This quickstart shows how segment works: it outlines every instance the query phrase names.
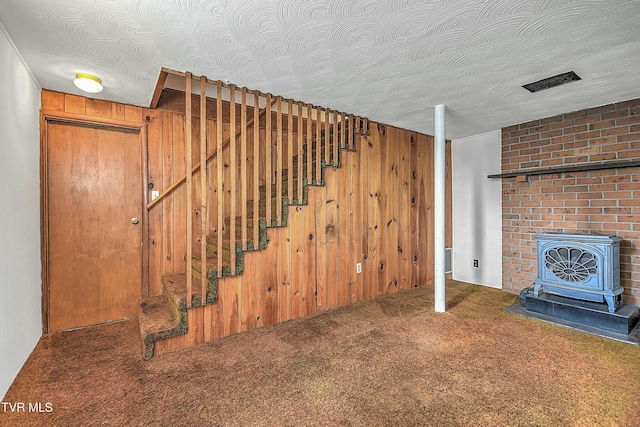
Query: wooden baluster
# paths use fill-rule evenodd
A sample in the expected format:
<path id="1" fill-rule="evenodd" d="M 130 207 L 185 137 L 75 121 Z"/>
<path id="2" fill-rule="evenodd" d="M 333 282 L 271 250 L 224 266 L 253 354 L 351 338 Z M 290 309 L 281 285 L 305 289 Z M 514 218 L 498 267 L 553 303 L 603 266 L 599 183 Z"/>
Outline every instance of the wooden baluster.
<path id="1" fill-rule="evenodd" d="M 352 115 L 350 114 L 348 117 L 349 128 L 348 141 L 349 148 L 352 150 L 355 150 L 354 131 L 354 120 Z"/>
<path id="2" fill-rule="evenodd" d="M 340 113 L 340 147 L 344 148 L 345 150 L 349 148 L 348 146 L 347 148 L 347 142 L 344 137 L 345 136 L 345 132 L 344 127 L 346 123 L 346 121 L 344 118 L 344 113 Z"/>
<path id="3" fill-rule="evenodd" d="M 321 171 L 322 155 L 323 151 L 321 145 L 321 135 L 322 125 L 321 108 L 318 107 L 315 109 L 316 113 L 316 142 L 315 146 L 316 156 L 316 185 L 320 185 L 322 180 L 321 175 Z"/>
<path id="4" fill-rule="evenodd" d="M 329 122 L 330 115 L 330 111 L 327 107 L 325 110 L 324 123 L 324 140 L 325 144 L 324 157 L 325 165 L 330 164 L 330 146 L 329 142 L 330 140 L 329 136 L 330 130 L 330 120 Z"/>
<path id="5" fill-rule="evenodd" d="M 259 174 L 260 158 L 260 146 L 259 139 L 260 131 L 259 120 L 260 92 L 255 90 L 254 95 L 254 110 L 253 126 L 254 130 L 253 147 L 253 191 L 253 242 L 254 250 L 259 249 L 259 216 L 260 194 L 259 190 L 260 180 Z M 264 107 L 268 110 L 268 105 Z"/>
<path id="6" fill-rule="evenodd" d="M 246 105 L 247 92 L 245 87 L 243 87 L 241 97 L 241 129 L 242 133 L 241 142 L 240 176 L 241 184 L 241 192 L 240 196 L 241 200 L 241 243 L 242 249 L 246 249 L 247 237 L 247 194 L 248 190 L 247 151 L 247 136 L 248 132 L 247 119 L 247 103 Z M 235 245 L 230 248 L 233 254 L 235 254 Z"/>
<path id="7" fill-rule="evenodd" d="M 265 117 L 266 121 L 265 125 L 266 129 L 265 136 L 265 176 L 266 194 L 265 198 L 266 218 L 267 226 L 272 226 L 272 195 L 271 191 L 272 181 L 272 140 L 271 136 L 272 128 L 271 94 L 267 93 L 266 96 L 266 103 L 265 108 L 267 109 Z"/>
<path id="8" fill-rule="evenodd" d="M 186 270 L 187 292 L 187 307 L 191 307 L 192 296 L 192 216 L 192 166 L 193 161 L 192 156 L 192 111 L 191 104 L 192 76 L 190 72 L 186 73 L 185 104 L 186 108 L 185 113 L 185 124 L 186 168 L 187 173 L 186 178 Z"/>
<path id="9" fill-rule="evenodd" d="M 218 277 L 222 277 L 222 257 L 223 235 L 224 220 L 223 213 L 223 202 L 224 198 L 223 193 L 223 158 L 222 154 L 223 138 L 223 114 L 222 110 L 223 106 L 222 97 L 222 84 L 219 80 L 217 83 L 217 91 L 216 95 L 217 99 L 217 112 L 216 116 L 217 138 L 217 200 L 217 205 L 218 209 L 217 216 L 218 221 L 217 222 L 217 273 Z"/>
<path id="10" fill-rule="evenodd" d="M 298 173 L 297 186 L 297 193 L 296 197 L 298 205 L 302 203 L 303 195 L 302 186 L 303 188 L 303 165 L 304 161 L 303 142 L 303 131 L 302 102 L 298 102 L 297 107 L 298 120 L 298 124 L 297 129 L 298 133 L 297 158 Z"/>
<path id="11" fill-rule="evenodd" d="M 207 181 L 208 175 L 207 150 L 207 116 L 206 105 L 207 101 L 206 94 L 206 78 L 202 75 L 200 78 L 200 162 L 202 166 L 200 170 L 201 202 L 200 212 L 201 228 L 201 295 L 203 306 L 206 302 L 207 285 L 206 262 L 206 255 L 208 227 L 208 200 Z"/>
<path id="12" fill-rule="evenodd" d="M 282 107 L 282 100 L 281 96 L 277 96 L 277 152 L 276 175 L 276 217 L 278 226 L 282 226 L 282 182 L 283 166 L 282 162 L 283 152 L 283 130 Z"/>
<path id="13" fill-rule="evenodd" d="M 293 199 L 293 156 L 294 158 L 293 149 L 293 122 L 293 103 L 291 99 L 288 100 L 287 135 L 288 146 L 287 155 L 288 162 L 287 171 L 287 198 L 290 205 Z"/>
<path id="14" fill-rule="evenodd" d="M 331 117 L 333 121 L 333 131 L 331 135 L 331 138 L 333 142 L 333 165 L 337 167 L 338 166 L 339 146 L 339 142 L 338 137 L 339 133 L 338 128 L 338 117 L 337 112 L 333 111 Z"/>
<path id="15" fill-rule="evenodd" d="M 230 85 L 230 99 L 229 103 L 230 113 L 230 160 L 229 164 L 230 170 L 230 223 L 228 232 L 230 241 L 229 246 L 231 275 L 235 275 L 235 271 L 236 259 L 235 255 L 236 233 L 237 181 L 237 169 L 236 134 L 236 106 L 235 97 L 236 89 L 235 85 Z M 222 246 L 217 249 L 222 252 Z"/>
<path id="16" fill-rule="evenodd" d="M 306 141 L 307 149 L 307 182 L 310 186 L 313 182 L 312 173 L 312 107 L 309 103 L 306 108 L 307 108 L 307 137 Z"/>

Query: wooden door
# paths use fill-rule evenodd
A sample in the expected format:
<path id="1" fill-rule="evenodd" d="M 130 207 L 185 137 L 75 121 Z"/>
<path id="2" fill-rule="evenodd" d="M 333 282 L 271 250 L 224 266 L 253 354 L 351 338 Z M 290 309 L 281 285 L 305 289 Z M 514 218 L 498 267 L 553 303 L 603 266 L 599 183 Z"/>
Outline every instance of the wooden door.
<path id="1" fill-rule="evenodd" d="M 86 126 L 78 124 L 49 122 L 47 126 L 46 165 L 46 202 L 48 217 L 48 258 L 45 264 L 48 269 L 48 303 L 49 331 L 64 330 L 136 316 L 136 304 L 142 293 L 142 202 L 141 147 L 139 134 L 125 129 Z"/>

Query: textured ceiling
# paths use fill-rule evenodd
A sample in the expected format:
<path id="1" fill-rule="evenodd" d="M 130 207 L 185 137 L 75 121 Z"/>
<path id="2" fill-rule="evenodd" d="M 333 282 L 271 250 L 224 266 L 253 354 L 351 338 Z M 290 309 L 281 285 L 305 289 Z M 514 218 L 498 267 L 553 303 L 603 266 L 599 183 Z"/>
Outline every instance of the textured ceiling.
<path id="1" fill-rule="evenodd" d="M 148 107 L 161 66 L 184 71 L 363 116 L 400 127 L 433 134 L 433 105 L 447 105 L 447 138 L 457 138 L 493 130 L 516 123 L 616 101 L 640 97 L 640 0 L 492 0 L 208 0 L 1 0 L 0 20 L 43 88 L 78 93 L 71 80 L 76 72 L 91 72 L 102 78 L 105 90 L 96 97 Z M 531 94 L 519 86 L 572 69 L 583 79 L 568 85 Z"/>

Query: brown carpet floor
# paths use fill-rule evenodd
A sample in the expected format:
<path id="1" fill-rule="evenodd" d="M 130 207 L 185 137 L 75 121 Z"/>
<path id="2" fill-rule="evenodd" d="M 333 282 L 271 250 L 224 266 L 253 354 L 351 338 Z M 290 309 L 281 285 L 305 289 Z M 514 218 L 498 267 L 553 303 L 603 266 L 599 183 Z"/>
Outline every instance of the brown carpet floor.
<path id="1" fill-rule="evenodd" d="M 447 284 L 448 313 L 439 315 L 433 312 L 433 288 L 419 288 L 302 319 L 225 338 L 213 343 L 143 361 L 136 320 L 44 336 L 3 400 L 7 402 L 42 403 L 43 412 L 48 407 L 53 411 L 40 413 L 0 411 L 0 426 L 17 426 L 415 426 L 640 426 L 640 348 L 506 313 L 502 309 L 518 298 L 494 289 L 453 282 Z"/>

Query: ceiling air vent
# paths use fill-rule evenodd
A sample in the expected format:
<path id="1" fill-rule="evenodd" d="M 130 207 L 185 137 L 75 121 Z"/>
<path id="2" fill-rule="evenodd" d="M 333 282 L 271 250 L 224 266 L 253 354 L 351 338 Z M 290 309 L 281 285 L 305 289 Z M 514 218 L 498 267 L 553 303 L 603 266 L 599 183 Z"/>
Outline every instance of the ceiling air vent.
<path id="1" fill-rule="evenodd" d="M 523 85 L 522 87 L 533 93 L 546 89 L 562 85 L 573 81 L 577 81 L 582 79 L 573 71 L 563 73 L 555 76 L 546 78 L 535 82 Z"/>

